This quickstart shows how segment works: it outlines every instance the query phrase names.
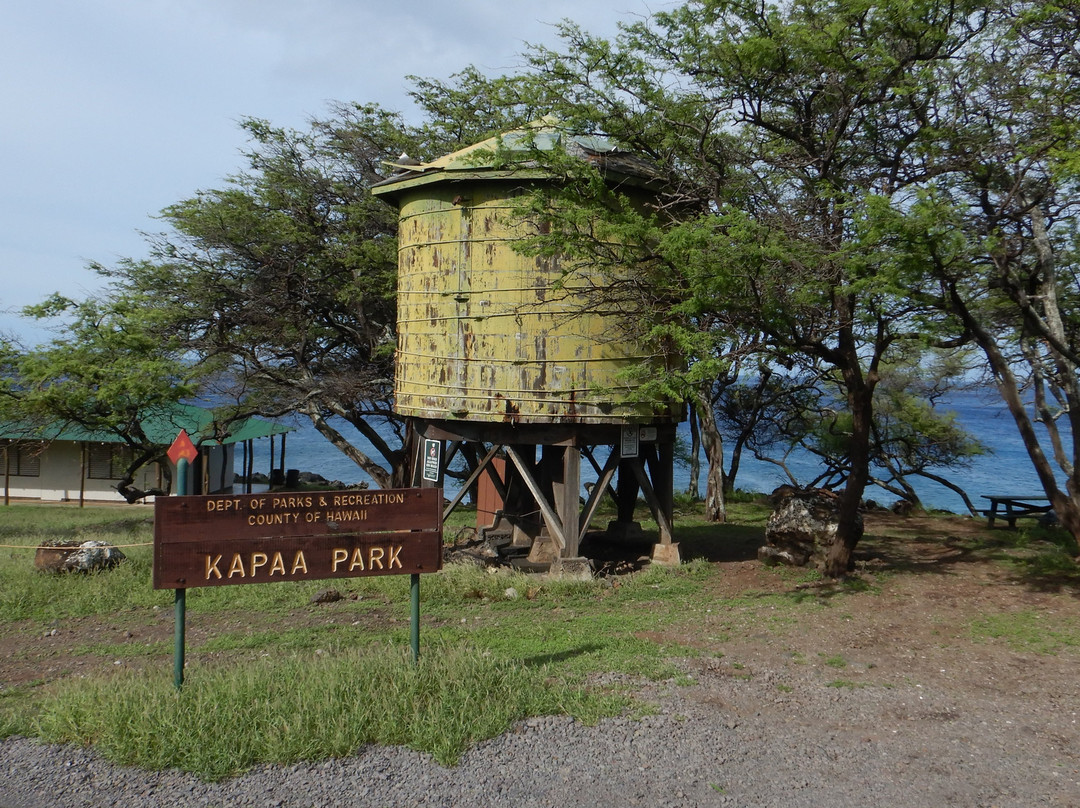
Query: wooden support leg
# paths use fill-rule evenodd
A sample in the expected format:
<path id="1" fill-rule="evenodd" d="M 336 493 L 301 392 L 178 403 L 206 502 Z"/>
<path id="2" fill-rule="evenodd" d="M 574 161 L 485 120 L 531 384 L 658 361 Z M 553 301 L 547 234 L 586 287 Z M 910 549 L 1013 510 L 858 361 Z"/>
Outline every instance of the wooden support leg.
<path id="1" fill-rule="evenodd" d="M 559 517 L 550 503 L 536 478 L 534 465 L 527 462 L 515 446 L 506 447 L 508 455 L 520 473 L 522 481 L 531 493 L 552 538 L 561 553 L 567 545 Z"/>
<path id="2" fill-rule="evenodd" d="M 633 468 L 632 460 L 620 460 L 617 484 L 617 521 L 621 523 L 633 523 L 635 510 L 639 488 L 637 478 Z"/>
<path id="3" fill-rule="evenodd" d="M 579 540 L 584 538 L 584 534 L 596 512 L 603 494 L 610 490 L 610 483 L 613 478 L 618 465 L 617 453 L 612 452 L 605 466 L 601 469 L 592 461 L 598 475 L 598 480 L 591 493 L 582 511 L 579 526 Z M 611 494 L 614 500 L 614 493 Z"/>
<path id="4" fill-rule="evenodd" d="M 680 563 L 678 544 L 673 542 L 673 529 L 672 525 L 673 509 L 670 495 L 662 498 L 654 487 L 646 471 L 645 463 L 636 458 L 633 462 L 633 469 L 646 499 L 658 524 L 660 540 L 653 548 L 652 561 L 659 564 L 676 565 Z M 650 460 L 650 466 L 654 465 Z"/>
<path id="5" fill-rule="evenodd" d="M 561 551 L 563 558 L 577 558 L 580 552 L 580 477 L 581 453 L 577 447 L 563 447 L 561 467 L 559 477 L 552 480 L 553 496 L 566 544 Z"/>
<path id="6" fill-rule="evenodd" d="M 648 456 L 648 464 L 651 475 L 653 489 L 656 495 L 657 507 L 664 517 L 663 522 L 668 527 L 667 531 L 661 529 L 660 539 L 661 543 L 670 544 L 673 540 L 670 530 L 673 520 L 674 507 L 673 486 L 674 444 L 667 443 L 657 444 L 655 452 L 650 452 Z"/>

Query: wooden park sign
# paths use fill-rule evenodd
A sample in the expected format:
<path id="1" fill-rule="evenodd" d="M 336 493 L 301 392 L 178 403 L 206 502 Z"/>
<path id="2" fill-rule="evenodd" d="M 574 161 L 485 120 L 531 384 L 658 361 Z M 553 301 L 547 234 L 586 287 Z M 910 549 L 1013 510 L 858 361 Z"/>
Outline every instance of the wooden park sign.
<path id="1" fill-rule="evenodd" d="M 184 589 L 197 587 L 396 574 L 436 573 L 442 567 L 441 488 L 414 488 L 365 491 L 274 492 L 257 494 L 162 497 L 155 500 L 154 589 Z"/>
<path id="2" fill-rule="evenodd" d="M 371 491 L 268 492 L 260 494 L 159 497 L 155 501 L 153 588 L 176 590 L 174 680 L 177 689 L 184 683 L 186 589 L 198 587 L 397 574 L 410 574 L 410 642 L 414 663 L 419 655 L 419 574 L 436 572 L 442 568 L 442 488 L 414 488 Z M 187 457 L 182 457 L 178 465 L 179 480 L 185 478 Z"/>

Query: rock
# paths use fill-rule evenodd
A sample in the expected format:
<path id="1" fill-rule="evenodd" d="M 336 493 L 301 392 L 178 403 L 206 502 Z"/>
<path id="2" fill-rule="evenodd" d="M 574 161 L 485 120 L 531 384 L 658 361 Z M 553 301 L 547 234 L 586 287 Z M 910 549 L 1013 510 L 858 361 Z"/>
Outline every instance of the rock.
<path id="1" fill-rule="evenodd" d="M 890 510 L 896 515 L 905 516 L 911 515 L 915 508 L 915 504 L 909 500 L 905 499 L 900 499 L 893 504 Z"/>
<path id="2" fill-rule="evenodd" d="M 824 490 L 812 490 L 793 493 L 781 498 L 769 518 L 765 529 L 766 545 L 759 548 L 758 557 L 763 563 L 803 566 L 812 561 L 819 566 L 823 562 L 829 548 L 836 539 L 838 528 L 838 498 L 834 493 Z M 863 528 L 860 516 L 856 527 L 860 534 Z"/>
<path id="3" fill-rule="evenodd" d="M 254 472 L 249 477 L 238 473 L 234 475 L 234 483 L 238 484 L 242 484 L 250 482 L 253 484 L 266 484 L 270 482 L 270 478 L 265 474 L 261 472 Z"/>
<path id="4" fill-rule="evenodd" d="M 591 581 L 593 577 L 593 571 L 592 562 L 587 557 L 559 557 L 553 562 L 549 571 L 549 576 L 555 578 L 563 580 Z"/>
<path id="5" fill-rule="evenodd" d="M 804 566 L 809 558 L 808 554 L 800 552 L 797 553 L 790 550 L 783 550 L 765 544 L 758 549 L 758 557 L 761 562 L 771 566 L 783 565 L 788 566 Z"/>
<path id="6" fill-rule="evenodd" d="M 776 488 L 769 494 L 768 499 L 774 506 L 778 505 L 789 498 L 799 493 L 801 490 L 789 484 L 782 484 Z"/>
<path id="7" fill-rule="evenodd" d="M 77 540 L 46 540 L 36 551 L 34 565 L 36 569 L 46 572 L 87 572 L 110 569 L 118 565 L 126 557 L 118 548 L 103 541 L 92 540 L 81 542 Z"/>
<path id="8" fill-rule="evenodd" d="M 313 604 L 319 604 L 336 602 L 344 599 L 344 595 L 339 591 L 335 589 L 330 588 L 318 591 L 309 601 Z"/>

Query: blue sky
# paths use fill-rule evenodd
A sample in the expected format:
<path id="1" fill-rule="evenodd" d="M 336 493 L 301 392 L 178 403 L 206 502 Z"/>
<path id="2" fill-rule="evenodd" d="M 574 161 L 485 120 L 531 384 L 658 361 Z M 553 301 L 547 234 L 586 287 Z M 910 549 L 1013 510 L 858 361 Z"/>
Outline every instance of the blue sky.
<path id="1" fill-rule="evenodd" d="M 362 0 L 42 0 L 7 4 L 0 27 L 0 101 L 3 111 L 0 144 L 0 331 L 33 344 L 49 337 L 13 312 L 58 290 L 76 298 L 94 290 L 99 281 L 86 264 L 146 255 L 141 233 L 160 230 L 155 213 L 201 188 L 219 187 L 223 178 L 241 168 L 239 118 L 252 116 L 299 128 L 333 101 L 375 102 L 409 114 L 407 74 L 444 78 L 472 63 L 491 74 L 513 70 L 526 43 L 555 44 L 554 23 L 568 17 L 595 34 L 614 36 L 616 24 L 673 5 L 663 0 L 544 0 L 452 0 L 391 3 Z"/>

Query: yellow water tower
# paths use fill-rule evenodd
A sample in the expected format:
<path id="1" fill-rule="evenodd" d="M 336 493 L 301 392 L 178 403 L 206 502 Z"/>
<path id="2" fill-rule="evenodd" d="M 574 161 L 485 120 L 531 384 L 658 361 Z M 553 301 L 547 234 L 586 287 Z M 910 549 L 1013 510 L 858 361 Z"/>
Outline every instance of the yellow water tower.
<path id="1" fill-rule="evenodd" d="M 679 557 L 671 538 L 673 444 L 683 407 L 674 402 L 643 399 L 626 370 L 652 364 L 659 373 L 670 359 L 645 351 L 634 330 L 643 323 L 591 306 L 598 285 L 610 280 L 611 267 L 594 272 L 586 265 L 520 251 L 521 242 L 540 231 L 544 224 L 520 213 L 526 195 L 558 182 L 534 157 L 555 148 L 593 163 L 631 204 L 647 205 L 656 179 L 645 163 L 601 138 L 572 136 L 547 120 L 424 163 L 401 159 L 393 176 L 372 190 L 399 206 L 399 255 L 395 411 L 409 419 L 418 438 L 417 484 L 438 484 L 455 453 L 461 453 L 470 472 L 459 497 L 485 473 L 501 505 L 484 529 L 492 541 L 529 550 L 533 562 L 562 564 L 579 557 L 580 545 L 602 495 L 611 491 L 620 506 L 610 532 L 632 533 L 634 503 L 641 490 L 661 529 L 654 556 L 665 561 Z M 582 508 L 581 458 L 593 464 L 598 478 Z"/>

